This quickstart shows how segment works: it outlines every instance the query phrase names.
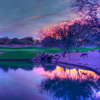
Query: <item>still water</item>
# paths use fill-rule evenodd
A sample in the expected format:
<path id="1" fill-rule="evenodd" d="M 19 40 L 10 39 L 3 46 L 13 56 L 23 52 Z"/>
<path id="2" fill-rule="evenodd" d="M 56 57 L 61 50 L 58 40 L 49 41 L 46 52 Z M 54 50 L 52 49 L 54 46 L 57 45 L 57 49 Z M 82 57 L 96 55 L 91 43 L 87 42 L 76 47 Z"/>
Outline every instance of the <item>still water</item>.
<path id="1" fill-rule="evenodd" d="M 100 74 L 97 74 L 97 73 L 87 69 L 79 68 L 67 65 L 57 64 L 56 65 L 44 63 L 38 64 L 33 64 L 33 62 L 14 61 L 0 61 L 0 100 L 100 100 Z"/>

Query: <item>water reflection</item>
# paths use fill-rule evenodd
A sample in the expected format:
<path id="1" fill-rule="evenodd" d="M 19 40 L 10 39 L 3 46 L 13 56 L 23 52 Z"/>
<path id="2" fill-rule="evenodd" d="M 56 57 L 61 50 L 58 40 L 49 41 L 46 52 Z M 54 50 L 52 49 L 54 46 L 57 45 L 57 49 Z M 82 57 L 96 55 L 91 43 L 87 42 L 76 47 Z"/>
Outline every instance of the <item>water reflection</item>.
<path id="1" fill-rule="evenodd" d="M 14 98 L 13 100 L 15 100 L 15 98 L 16 97 L 18 97 L 18 100 L 24 100 L 28 100 L 29 96 L 31 98 L 30 100 L 33 100 L 34 97 L 38 98 L 38 97 L 40 98 L 36 100 L 99 100 L 100 98 L 98 99 L 96 98 L 100 97 L 100 75 L 97 73 L 93 72 L 93 71 L 82 68 L 81 69 L 77 67 L 73 66 L 58 64 L 59 65 L 48 63 L 41 63 L 35 64 L 31 61 L 13 61 L 15 62 L 8 61 L 10 62 L 4 61 L 0 61 L 0 91 L 1 89 L 0 93 L 1 93 L 0 97 L 4 98 L 8 98 L 4 100 L 9 100 L 9 95 Z M 13 91 L 17 88 L 19 89 L 17 91 Z M 5 70 L 2 73 L 1 69 Z M 6 91 L 4 92 L 3 92 L 5 89 L 6 87 Z M 16 96 L 12 96 L 16 94 L 17 94 Z M 5 94 L 6 94 L 7 97 L 5 97 Z M 21 98 L 23 97 L 25 99 L 23 99 Z M 40 92 L 40 93 L 37 92 L 41 91 Z M 27 92 L 28 95 L 26 95 Z M 4 72 L 6 71 L 7 73 Z M 4 80 L 5 78 L 5 82 Z M 8 88 L 8 92 L 7 90 Z M 4 97 L 2 97 L 3 95 Z M 16 71 L 13 71 L 14 70 Z M 25 93 L 24 92 L 25 90 Z M 22 93 L 22 96 L 21 95 Z M 44 99 L 45 98 L 47 99 Z"/>
<path id="2" fill-rule="evenodd" d="M 78 69 L 71 69 L 63 68 L 59 66 L 56 66 L 56 69 L 50 73 L 49 72 L 47 73 L 46 71 L 45 75 L 46 73 L 46 78 L 43 79 L 45 80 L 42 80 L 40 87 L 39 85 L 40 93 L 46 93 L 54 98 L 61 100 L 94 100 L 92 99 L 97 100 L 96 94 L 95 96 L 94 93 L 98 93 L 100 90 L 100 76 L 95 73 L 96 72 L 86 70 Z"/>
<path id="3" fill-rule="evenodd" d="M 16 70 L 20 68 L 26 70 L 32 70 L 35 64 L 34 65 L 32 61 L 0 61 L 0 68 L 4 70 L 5 72 L 9 72 L 7 71 L 11 69 Z"/>
<path id="4" fill-rule="evenodd" d="M 53 71 L 56 67 L 56 65 L 51 63 L 43 63 L 45 62 L 39 63 L 33 63 L 33 61 L 0 61 L 0 68 L 4 70 L 6 72 L 7 72 L 11 69 L 15 70 L 15 71 L 20 68 L 26 70 L 31 70 L 29 71 L 33 70 L 34 67 L 38 68 L 39 67 L 43 67 L 45 71 Z"/>

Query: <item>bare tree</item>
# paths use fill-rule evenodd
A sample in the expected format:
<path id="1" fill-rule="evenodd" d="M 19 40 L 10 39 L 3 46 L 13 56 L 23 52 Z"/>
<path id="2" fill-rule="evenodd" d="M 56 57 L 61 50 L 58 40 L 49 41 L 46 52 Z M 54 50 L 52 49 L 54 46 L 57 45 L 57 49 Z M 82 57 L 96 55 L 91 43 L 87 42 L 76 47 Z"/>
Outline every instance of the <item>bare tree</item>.
<path id="1" fill-rule="evenodd" d="M 55 45 L 61 49 L 63 51 L 64 51 L 63 56 L 64 58 L 67 51 L 69 54 L 69 60 L 70 58 L 70 52 L 73 46 L 74 44 L 75 46 L 74 37 L 73 33 L 72 33 L 70 28 L 66 28 L 66 26 L 63 27 L 65 28 L 62 28 L 58 26 L 52 29 L 50 34 L 46 35 L 44 32 L 42 37 L 44 37 L 42 41 L 45 42 L 46 45 L 50 46 L 51 45 Z"/>
<path id="2" fill-rule="evenodd" d="M 97 16 L 99 13 L 98 8 L 100 7 L 99 2 L 100 4 L 100 0 L 73 0 L 75 1 L 72 5 L 72 7 L 75 7 L 76 11 L 75 9 L 75 13 L 76 13 L 88 22 L 91 22 L 91 24 L 94 24 L 98 26 L 99 22 L 98 24 L 98 16 Z"/>

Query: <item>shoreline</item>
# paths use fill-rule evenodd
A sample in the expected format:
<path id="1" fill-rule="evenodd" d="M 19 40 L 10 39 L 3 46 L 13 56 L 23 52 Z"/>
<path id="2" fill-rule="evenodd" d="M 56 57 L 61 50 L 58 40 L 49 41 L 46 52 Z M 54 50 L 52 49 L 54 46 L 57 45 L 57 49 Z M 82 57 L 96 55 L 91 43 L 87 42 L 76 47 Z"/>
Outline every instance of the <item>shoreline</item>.
<path id="1" fill-rule="evenodd" d="M 90 70 L 98 74 L 99 75 L 100 75 L 100 71 L 98 71 L 95 69 L 91 67 L 87 66 L 80 65 L 69 63 L 61 62 L 57 62 L 59 65 L 59 63 L 62 64 L 74 66 L 81 68 L 86 68 L 84 69 Z"/>
<path id="2" fill-rule="evenodd" d="M 70 63 L 57 61 L 58 62 L 52 62 L 57 64 L 61 63 L 59 64 L 69 65 L 81 68 L 86 68 L 84 69 L 90 70 L 98 74 L 99 75 L 100 75 L 100 71 L 98 71 L 98 70 L 91 67 L 77 64 Z M 32 61 L 32 59 L 0 59 L 0 61 Z"/>
<path id="3" fill-rule="evenodd" d="M 79 53 L 74 52 L 70 54 L 71 56 L 71 60 L 69 60 L 69 57 L 68 52 L 65 56 L 65 58 L 61 57 L 57 62 L 59 62 L 71 65 L 83 67 L 86 68 L 84 67 L 90 68 L 99 72 L 100 72 L 100 53 L 96 50 L 94 51 L 89 51 L 85 52 L 88 54 L 88 58 L 87 56 L 81 57 L 79 56 L 84 52 L 77 52 Z"/>
<path id="4" fill-rule="evenodd" d="M 61 63 L 69 65 L 76 66 L 84 68 L 87 68 L 91 70 L 96 71 L 100 73 L 100 53 L 96 50 L 92 51 L 88 51 L 86 53 L 88 54 L 88 58 L 87 56 L 81 57 L 79 56 L 84 52 L 77 52 L 79 53 L 74 52 L 70 53 L 71 58 L 69 61 L 69 55 L 70 54 L 66 53 L 64 59 L 62 55 L 59 59 L 58 59 L 56 63 Z M 27 59 L 0 59 L 0 61 L 32 61 L 33 59 L 34 58 L 31 58 Z M 57 54 L 61 55 L 63 54 L 59 53 Z M 56 61 L 52 62 L 55 63 L 55 62 Z"/>

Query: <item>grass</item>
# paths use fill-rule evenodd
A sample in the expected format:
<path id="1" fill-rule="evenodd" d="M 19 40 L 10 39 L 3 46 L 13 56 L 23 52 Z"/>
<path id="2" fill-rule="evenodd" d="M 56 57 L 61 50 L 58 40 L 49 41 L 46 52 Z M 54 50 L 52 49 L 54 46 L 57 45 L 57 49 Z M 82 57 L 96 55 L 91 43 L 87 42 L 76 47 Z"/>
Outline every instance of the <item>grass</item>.
<path id="1" fill-rule="evenodd" d="M 19 48 L 14 48 L 0 47 L 0 51 L 4 51 L 4 53 L 2 54 L 0 54 L 0 59 L 30 59 L 34 57 L 32 56 L 35 56 L 38 52 L 40 55 L 41 52 L 50 53 L 56 53 L 62 51 L 59 49 L 53 48 L 49 48 L 35 47 L 29 47 L 25 48 L 27 47 Z"/>
<path id="2" fill-rule="evenodd" d="M 28 47 L 16 48 L 2 47 L 0 47 L 0 51 L 35 51 L 48 52 L 53 53 L 61 51 L 60 49 L 54 48 L 50 48 L 36 47 Z"/>
<path id="3" fill-rule="evenodd" d="M 90 51 L 93 49 L 98 50 L 96 49 L 100 49 L 100 47 L 95 48 L 91 48 L 81 47 L 79 48 L 79 52 Z M 71 50 L 75 52 L 77 49 L 78 48 L 74 48 Z"/>
<path id="4" fill-rule="evenodd" d="M 79 52 L 89 51 L 93 49 L 94 48 L 90 48 L 80 47 L 79 50 Z M 77 49 L 78 48 L 73 48 L 72 51 L 76 51 Z"/>
<path id="5" fill-rule="evenodd" d="M 7 52 L 6 52 L 0 55 L 0 59 L 30 59 L 34 57 L 32 56 L 34 56 L 38 53 L 42 53 L 40 52 L 33 51 L 35 52 L 31 51 L 9 51 Z"/>
<path id="6" fill-rule="evenodd" d="M 29 47 L 15 48 L 1 47 L 0 46 L 0 51 L 4 51 L 4 53 L 2 54 L 0 54 L 0 59 L 30 59 L 34 57 L 32 56 L 34 56 L 38 53 L 44 52 L 47 53 L 54 53 L 61 52 L 61 50 L 56 48 L 49 48 L 35 47 Z M 93 49 L 96 49 L 94 50 L 99 49 L 100 49 L 100 47 L 96 48 L 90 48 L 80 47 L 79 50 L 79 52 L 89 51 Z M 73 48 L 72 51 L 76 51 L 77 48 Z"/>

